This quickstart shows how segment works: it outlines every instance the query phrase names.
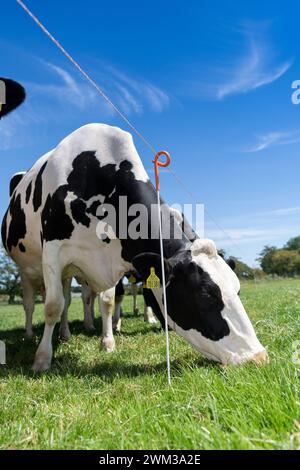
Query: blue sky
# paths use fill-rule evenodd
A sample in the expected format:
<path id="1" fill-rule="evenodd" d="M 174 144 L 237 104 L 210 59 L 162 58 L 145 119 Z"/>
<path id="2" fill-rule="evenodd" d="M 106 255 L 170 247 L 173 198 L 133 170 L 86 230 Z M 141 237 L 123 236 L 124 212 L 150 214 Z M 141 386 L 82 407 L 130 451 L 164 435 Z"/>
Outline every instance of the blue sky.
<path id="1" fill-rule="evenodd" d="M 299 1 L 200 1 L 154 0 L 150 2 L 133 0 L 108 2 L 91 0 L 41 2 L 37 0 L 24 1 L 156 148 L 169 150 L 172 156 L 172 168 L 195 196 L 194 202 L 204 203 L 206 210 L 206 235 L 212 238 L 230 254 L 240 257 L 252 265 L 263 246 L 269 244 L 281 246 L 290 237 L 300 234 L 300 208 L 299 185 L 300 106 L 291 104 L 292 82 L 300 78 L 300 54 Z M 13 173 L 30 167 L 38 157 L 53 147 L 71 131 L 89 122 L 104 122 L 126 128 L 125 124 L 104 102 L 14 0 L 1 3 L 1 22 L 0 45 L 1 62 L 0 75 L 16 79 L 26 86 L 28 96 L 27 103 L 0 123 L 0 159 L 1 165 L 0 210 L 1 216 L 7 206 L 9 178 Z M 190 197 L 170 174 L 164 172 L 161 176 L 162 194 L 168 202 L 190 203 Z M 152 155 L 144 144 L 134 137 L 140 156 L 152 176 Z"/>

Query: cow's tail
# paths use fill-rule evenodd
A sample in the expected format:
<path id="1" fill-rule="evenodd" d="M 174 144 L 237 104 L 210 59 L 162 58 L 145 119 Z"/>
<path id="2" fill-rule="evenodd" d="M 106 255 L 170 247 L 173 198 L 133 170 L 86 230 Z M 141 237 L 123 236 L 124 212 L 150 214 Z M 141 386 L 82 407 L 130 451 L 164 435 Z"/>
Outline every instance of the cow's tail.
<path id="1" fill-rule="evenodd" d="M 26 95 L 24 88 L 18 83 L 13 80 L 5 78 L 0 78 L 0 119 L 16 108 L 21 104 L 22 104 L 25 99 Z"/>

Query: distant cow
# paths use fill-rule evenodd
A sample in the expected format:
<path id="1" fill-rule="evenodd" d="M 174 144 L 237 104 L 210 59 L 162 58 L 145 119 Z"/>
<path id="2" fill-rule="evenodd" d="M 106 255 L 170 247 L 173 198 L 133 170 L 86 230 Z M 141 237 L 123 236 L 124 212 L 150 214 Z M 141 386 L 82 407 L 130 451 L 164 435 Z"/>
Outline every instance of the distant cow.
<path id="1" fill-rule="evenodd" d="M 115 291 L 115 310 L 113 320 L 113 330 L 117 332 L 121 332 L 121 307 L 125 292 L 123 284 L 123 277 L 116 286 Z M 143 281 L 135 274 L 135 281 L 130 282 L 130 291 L 133 297 L 133 314 L 138 316 L 139 310 L 137 307 L 138 283 Z M 151 306 L 149 305 L 145 297 L 143 288 L 144 306 L 144 321 L 150 324 L 158 323 L 154 316 Z M 126 277 L 130 279 L 132 274 Z"/>
<path id="2" fill-rule="evenodd" d="M 150 217 L 152 206 L 156 204 L 157 196 L 134 146 L 131 135 L 117 128 L 101 124 L 90 124 L 80 128 L 67 137 L 53 150 L 39 159 L 20 181 L 12 195 L 9 208 L 3 219 L 2 230 L 3 244 L 28 280 L 32 283 L 44 280 L 46 293 L 44 334 L 37 351 L 33 367 L 36 372 L 50 368 L 52 356 L 52 338 L 53 330 L 63 311 L 65 303 L 64 289 L 70 277 L 77 276 L 86 280 L 94 291 L 101 293 L 103 329 L 102 347 L 112 351 L 115 346 L 112 330 L 113 301 L 107 290 L 112 289 L 126 272 L 134 270 L 146 281 L 152 266 L 161 280 L 161 264 L 159 242 L 156 236 L 142 237 L 123 236 L 119 224 L 114 227 L 115 234 L 102 236 L 108 223 L 103 222 L 106 205 L 115 208 L 117 221 L 122 217 L 120 199 L 125 196 L 128 208 L 141 203 L 146 210 L 146 224 L 151 233 L 158 233 L 158 220 Z M 168 308 L 168 323 L 172 329 L 182 336 L 199 351 L 209 358 L 227 364 L 237 364 L 252 360 L 258 363 L 266 361 L 266 352 L 257 337 L 238 295 L 236 275 L 218 254 L 214 243 L 210 240 L 197 239 L 192 243 L 179 226 L 166 204 L 162 212 L 163 228 L 169 219 L 174 222 L 172 232 L 163 238 Z M 148 289 L 150 303 L 156 315 L 163 315 L 163 303 L 162 288 Z M 128 230 L 136 216 L 128 213 Z M 181 237 L 174 236 L 175 230 L 181 232 Z M 99 237 L 99 223 L 102 232 Z"/>
<path id="3" fill-rule="evenodd" d="M 82 282 L 81 290 L 84 312 L 84 326 L 86 331 L 95 331 L 94 322 L 95 316 L 94 305 L 97 295 L 89 286 L 86 282 Z M 123 278 L 115 285 L 114 302 L 113 330 L 117 332 L 121 332 L 121 307 L 124 296 Z M 138 316 L 139 312 L 137 306 L 137 298 L 138 290 L 137 283 L 138 277 L 135 282 L 130 283 L 130 289 L 133 300 L 133 314 Z M 144 321 L 151 324 L 155 324 L 157 321 L 154 316 L 151 306 L 148 305 L 144 299 Z"/>

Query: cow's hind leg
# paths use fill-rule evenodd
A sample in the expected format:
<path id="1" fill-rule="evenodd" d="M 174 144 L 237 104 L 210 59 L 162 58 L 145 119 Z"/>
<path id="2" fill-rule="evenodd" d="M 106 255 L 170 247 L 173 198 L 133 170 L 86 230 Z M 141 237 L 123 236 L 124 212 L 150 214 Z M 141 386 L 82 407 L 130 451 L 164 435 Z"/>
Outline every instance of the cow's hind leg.
<path id="1" fill-rule="evenodd" d="M 95 331 L 94 322 L 94 301 L 95 295 L 90 287 L 85 281 L 82 285 L 81 289 L 81 293 L 84 311 L 84 327 L 87 332 L 91 332 Z"/>
<path id="2" fill-rule="evenodd" d="M 72 278 L 70 278 L 63 281 L 63 291 L 65 302 L 65 303 L 61 319 L 59 331 L 59 336 L 62 341 L 69 341 L 71 335 L 69 327 L 68 318 L 68 311 L 71 301 L 71 286 Z"/>
<path id="3" fill-rule="evenodd" d="M 55 325 L 59 320 L 64 308 L 65 302 L 61 277 L 61 270 L 58 262 L 53 255 L 53 251 L 50 250 L 49 256 L 47 258 L 43 253 L 43 270 L 46 294 L 44 311 L 45 315 L 45 324 L 43 336 L 36 353 L 33 369 L 36 372 L 44 371 L 50 368 L 53 353 L 52 342 L 52 336 Z"/>
<path id="4" fill-rule="evenodd" d="M 117 284 L 115 288 L 115 310 L 113 318 L 113 331 L 120 333 L 121 329 L 121 321 L 122 323 L 121 317 L 122 311 L 121 306 L 124 296 L 124 289 L 122 277 L 119 282 Z"/>
<path id="5" fill-rule="evenodd" d="M 35 290 L 31 282 L 25 274 L 21 272 L 21 279 L 23 295 L 23 305 L 25 313 L 25 335 L 26 339 L 32 339 L 34 335 L 33 330 L 32 324 L 32 320 L 35 304 Z"/>
<path id="6" fill-rule="evenodd" d="M 133 297 L 133 314 L 137 316 L 138 314 L 139 316 L 139 309 L 137 305 L 138 287 L 136 283 L 133 283 L 131 286 L 131 290 Z"/>
<path id="7" fill-rule="evenodd" d="M 92 290 L 91 301 L 90 305 L 91 307 L 91 317 L 94 325 L 95 317 L 95 300 L 97 296 L 97 294 L 93 291 Z M 95 327 L 94 328 L 95 330 Z"/>
<path id="8" fill-rule="evenodd" d="M 115 349 L 115 341 L 113 336 L 112 319 L 114 308 L 115 288 L 111 288 L 103 292 L 99 296 L 99 306 L 101 311 L 102 317 L 102 348 L 108 352 L 113 352 Z"/>
<path id="9" fill-rule="evenodd" d="M 113 318 L 113 331 L 120 333 L 121 331 L 121 324 L 122 320 L 121 319 L 121 315 L 122 311 L 121 306 L 124 296 L 125 295 L 117 296 L 116 294 L 115 299 L 115 310 Z"/>

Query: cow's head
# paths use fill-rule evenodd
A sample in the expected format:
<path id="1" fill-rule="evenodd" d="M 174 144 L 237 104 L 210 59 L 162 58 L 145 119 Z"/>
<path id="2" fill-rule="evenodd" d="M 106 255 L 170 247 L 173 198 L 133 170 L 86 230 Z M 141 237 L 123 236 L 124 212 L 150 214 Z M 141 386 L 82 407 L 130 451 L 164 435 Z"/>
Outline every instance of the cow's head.
<path id="1" fill-rule="evenodd" d="M 169 325 L 197 349 L 207 357 L 225 364 L 238 364 L 250 361 L 261 363 L 266 361 L 267 355 L 265 350 L 258 340 L 252 325 L 238 295 L 240 286 L 239 280 L 231 268 L 217 252 L 215 244 L 210 240 L 197 239 L 191 244 L 190 248 L 180 252 L 171 258 L 164 261 L 167 285 L 167 298 L 169 321 Z M 145 281 L 150 272 L 150 267 L 154 267 L 157 274 L 161 277 L 161 260 L 159 255 L 152 253 L 144 253 L 135 257 L 132 261 L 135 268 Z M 163 307 L 162 289 L 154 289 L 153 293 L 162 311 Z"/>

